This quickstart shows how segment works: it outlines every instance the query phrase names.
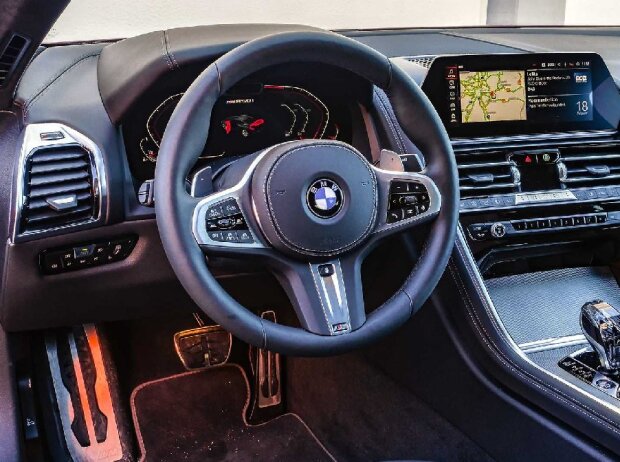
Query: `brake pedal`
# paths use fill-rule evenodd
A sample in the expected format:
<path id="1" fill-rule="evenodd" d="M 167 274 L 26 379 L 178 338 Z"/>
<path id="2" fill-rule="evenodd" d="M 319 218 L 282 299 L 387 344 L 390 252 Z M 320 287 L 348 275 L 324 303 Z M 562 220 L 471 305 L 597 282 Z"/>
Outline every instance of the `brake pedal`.
<path id="1" fill-rule="evenodd" d="M 214 326 L 206 326 L 177 332 L 174 336 L 174 343 L 177 354 L 184 367 L 189 370 L 203 369 L 227 363 L 230 354 L 232 345 L 232 335 L 218 325 Z"/>

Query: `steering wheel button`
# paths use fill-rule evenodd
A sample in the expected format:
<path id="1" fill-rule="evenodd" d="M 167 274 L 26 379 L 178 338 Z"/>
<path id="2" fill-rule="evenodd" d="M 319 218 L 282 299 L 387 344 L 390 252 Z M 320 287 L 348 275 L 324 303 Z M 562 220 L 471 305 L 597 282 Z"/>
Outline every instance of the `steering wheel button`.
<path id="1" fill-rule="evenodd" d="M 231 242 L 235 243 L 239 242 L 239 237 L 236 231 L 226 231 L 224 232 L 223 233 L 223 241 L 226 242 Z"/>
<path id="2" fill-rule="evenodd" d="M 240 230 L 242 231 L 237 231 L 238 238 L 240 243 L 250 243 L 254 242 L 253 238 L 250 232 L 245 230 Z"/>
<path id="3" fill-rule="evenodd" d="M 227 229 L 232 227 L 235 226 L 236 221 L 232 218 L 222 218 L 218 220 L 217 219 L 216 225 L 221 229 Z"/>
<path id="4" fill-rule="evenodd" d="M 419 198 L 414 195 L 406 195 L 400 197 L 400 203 L 404 205 L 413 205 L 418 203 L 418 199 Z"/>
<path id="5" fill-rule="evenodd" d="M 206 218 L 209 220 L 214 219 L 218 219 L 223 217 L 223 211 L 221 206 L 220 205 L 217 205 L 209 207 L 206 213 Z"/>
<path id="6" fill-rule="evenodd" d="M 408 187 L 409 183 L 405 182 L 393 182 L 391 183 L 390 192 L 393 193 L 404 193 L 408 192 Z"/>
<path id="7" fill-rule="evenodd" d="M 392 211 L 388 212 L 387 218 L 387 222 L 389 223 L 393 223 L 398 221 L 402 219 L 402 210 L 394 210 L 396 211 Z"/>
<path id="8" fill-rule="evenodd" d="M 222 212 L 224 216 L 229 216 L 239 214 L 241 213 L 241 211 L 236 201 L 237 200 L 232 199 L 227 201 L 222 204 L 221 203 Z"/>
<path id="9" fill-rule="evenodd" d="M 223 232 L 219 231 L 212 231 L 208 233 L 208 235 L 211 240 L 220 242 L 224 241 L 224 239 Z"/>
<path id="10" fill-rule="evenodd" d="M 323 277 L 329 277 L 333 275 L 335 271 L 334 265 L 332 264 L 322 264 L 324 265 L 319 265 L 317 269 L 320 276 Z"/>

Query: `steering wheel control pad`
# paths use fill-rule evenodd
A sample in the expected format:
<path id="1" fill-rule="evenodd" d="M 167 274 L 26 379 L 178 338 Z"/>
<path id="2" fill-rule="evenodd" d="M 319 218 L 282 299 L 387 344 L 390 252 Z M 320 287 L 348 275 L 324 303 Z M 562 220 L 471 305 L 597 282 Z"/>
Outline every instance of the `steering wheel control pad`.
<path id="1" fill-rule="evenodd" d="M 377 216 L 378 194 L 377 179 L 371 166 L 362 154 L 347 144 L 335 141 L 304 140 L 285 143 L 271 148 L 256 168 L 252 181 L 252 198 L 263 233 L 272 246 L 289 255 L 300 257 L 317 256 L 335 256 L 353 248 L 362 242 L 373 230 Z"/>

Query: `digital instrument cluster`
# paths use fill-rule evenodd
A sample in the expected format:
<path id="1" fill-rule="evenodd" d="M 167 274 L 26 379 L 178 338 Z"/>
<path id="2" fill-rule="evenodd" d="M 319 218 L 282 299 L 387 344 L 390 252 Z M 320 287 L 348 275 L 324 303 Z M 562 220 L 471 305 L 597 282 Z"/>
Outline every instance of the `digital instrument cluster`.
<path id="1" fill-rule="evenodd" d="M 245 83 L 237 86 L 218 100 L 213 110 L 209 128 L 208 140 L 201 156 L 201 162 L 221 163 L 227 159 L 256 152 L 273 145 L 290 140 L 311 139 L 327 139 L 351 142 L 351 120 L 342 104 L 327 101 L 302 86 L 265 83 Z M 152 178 L 165 128 L 177 104 L 183 96 L 183 92 L 176 92 L 156 102 L 153 108 L 142 116 L 142 127 L 139 120 L 131 134 L 134 146 L 128 146 L 130 165 L 135 176 L 142 180 Z"/>

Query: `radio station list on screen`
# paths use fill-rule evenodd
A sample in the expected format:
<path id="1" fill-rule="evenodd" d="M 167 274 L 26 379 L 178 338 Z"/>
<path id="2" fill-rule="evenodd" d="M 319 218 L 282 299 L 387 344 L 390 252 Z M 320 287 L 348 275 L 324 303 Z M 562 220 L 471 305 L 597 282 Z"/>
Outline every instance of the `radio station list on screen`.
<path id="1" fill-rule="evenodd" d="M 498 122 L 502 121 L 565 122 L 592 121 L 593 116 L 591 72 L 588 61 L 569 63 L 539 63 L 536 67 L 522 70 L 468 70 L 458 66 L 451 66 L 446 69 L 446 77 L 448 82 L 449 122 L 458 124 Z"/>

